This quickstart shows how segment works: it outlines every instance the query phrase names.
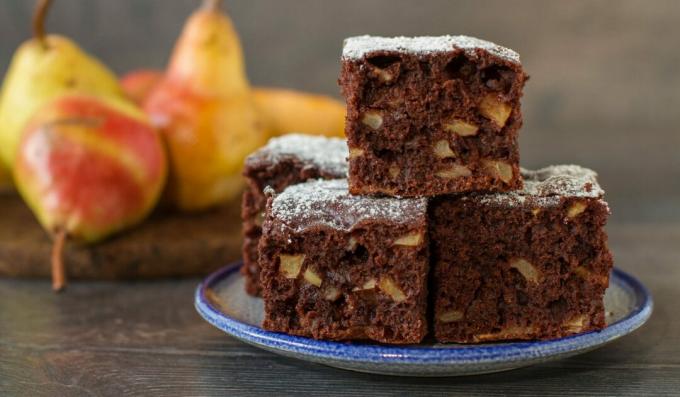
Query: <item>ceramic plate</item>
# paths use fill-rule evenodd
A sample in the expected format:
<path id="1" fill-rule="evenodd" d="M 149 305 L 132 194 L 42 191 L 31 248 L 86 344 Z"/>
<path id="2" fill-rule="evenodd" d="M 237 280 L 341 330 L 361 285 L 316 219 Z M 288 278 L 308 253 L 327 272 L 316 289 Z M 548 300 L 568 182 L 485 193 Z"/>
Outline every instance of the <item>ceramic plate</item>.
<path id="1" fill-rule="evenodd" d="M 650 317 L 653 305 L 651 297 L 643 285 L 631 275 L 614 269 L 605 298 L 608 325 L 603 331 L 586 333 L 554 340 L 534 342 L 516 342 L 469 345 L 425 343 L 418 345 L 395 346 L 366 343 L 349 343 L 321 341 L 262 330 L 260 326 L 263 316 L 263 304 L 261 299 L 251 297 L 244 292 L 244 281 L 238 270 L 241 262 L 224 267 L 211 275 L 196 290 L 195 305 L 200 315 L 217 328 L 244 342 L 282 355 L 355 371 L 402 376 L 452 376 L 488 373 L 513 369 L 579 354 L 597 348 L 637 329 Z"/>

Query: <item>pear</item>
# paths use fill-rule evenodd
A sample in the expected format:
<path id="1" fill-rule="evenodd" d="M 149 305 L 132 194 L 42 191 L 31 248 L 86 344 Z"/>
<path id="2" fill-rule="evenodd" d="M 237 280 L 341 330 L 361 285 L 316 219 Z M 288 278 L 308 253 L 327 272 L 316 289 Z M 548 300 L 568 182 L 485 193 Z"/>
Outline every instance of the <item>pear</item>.
<path id="1" fill-rule="evenodd" d="M 220 0 L 207 0 L 187 21 L 174 49 L 167 69 L 163 77 L 146 99 L 144 107 L 152 122 L 163 133 L 169 153 L 170 171 L 166 193 L 168 201 L 180 210 L 189 211 L 203 210 L 229 201 L 241 195 L 243 183 L 241 171 L 244 158 L 267 140 L 261 118 L 257 110 L 246 75 L 241 44 L 230 19 L 220 10 Z"/>
<path id="2" fill-rule="evenodd" d="M 147 69 L 139 69 L 127 73 L 120 78 L 120 84 L 127 97 L 135 103 L 142 105 L 148 96 L 162 79 L 164 74 L 159 70 Z"/>
<path id="3" fill-rule="evenodd" d="M 253 91 L 256 104 L 264 118 L 268 137 L 278 136 L 293 132 L 331 136 L 343 137 L 346 111 L 345 105 L 337 100 L 326 96 L 301 92 L 292 90 L 276 88 L 257 88 Z"/>
<path id="4" fill-rule="evenodd" d="M 61 95 L 45 105 L 30 119 L 19 143 L 13 176 L 18 190 L 41 224 L 55 239 L 52 261 L 53 286 L 56 291 L 65 286 L 65 271 L 61 257 L 65 238 L 81 244 L 91 244 L 141 222 L 155 206 L 160 197 L 167 173 L 167 161 L 161 137 L 141 111 L 128 103 L 117 98 L 77 94 Z"/>
<path id="5" fill-rule="evenodd" d="M 115 75 L 96 59 L 88 55 L 72 41 L 62 36 L 44 34 L 44 20 L 51 0 L 40 0 L 34 15 L 34 38 L 22 44 L 13 56 L 0 93 L 0 159 L 11 171 L 20 135 L 27 122 L 36 110 L 55 97 L 68 92 L 79 92 L 123 97 L 123 93 Z"/>
<path id="6" fill-rule="evenodd" d="M 254 87 L 253 96 L 257 110 L 265 125 L 266 134 L 268 138 L 295 132 L 313 135 L 319 135 L 343 137 L 346 111 L 345 104 L 331 97 L 289 89 L 270 87 Z M 140 69 L 128 72 L 120 78 L 120 82 L 128 98 L 139 104 L 143 104 L 148 96 L 162 79 L 163 75 L 162 71 L 151 69 Z"/>

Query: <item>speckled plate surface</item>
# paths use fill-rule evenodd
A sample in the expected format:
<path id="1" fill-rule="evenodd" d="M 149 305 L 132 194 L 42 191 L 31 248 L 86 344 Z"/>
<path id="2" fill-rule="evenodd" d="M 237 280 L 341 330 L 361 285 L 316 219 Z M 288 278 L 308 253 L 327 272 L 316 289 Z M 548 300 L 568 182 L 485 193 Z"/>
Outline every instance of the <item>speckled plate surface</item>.
<path id="1" fill-rule="evenodd" d="M 321 341 L 262 330 L 260 326 L 263 316 L 263 305 L 261 299 L 251 297 L 243 291 L 244 281 L 239 272 L 240 262 L 225 267 L 210 275 L 196 290 L 195 305 L 200 315 L 217 328 L 244 342 L 282 355 L 355 371 L 402 376 L 454 376 L 480 374 L 503 371 L 567 357 L 595 349 L 633 331 L 645 323 L 651 314 L 653 305 L 651 296 L 643 285 L 628 273 L 614 269 L 605 298 L 608 325 L 603 331 L 586 333 L 554 340 L 535 342 L 517 342 L 469 345 L 425 343 L 418 345 L 395 346 L 366 343 L 349 343 Z"/>

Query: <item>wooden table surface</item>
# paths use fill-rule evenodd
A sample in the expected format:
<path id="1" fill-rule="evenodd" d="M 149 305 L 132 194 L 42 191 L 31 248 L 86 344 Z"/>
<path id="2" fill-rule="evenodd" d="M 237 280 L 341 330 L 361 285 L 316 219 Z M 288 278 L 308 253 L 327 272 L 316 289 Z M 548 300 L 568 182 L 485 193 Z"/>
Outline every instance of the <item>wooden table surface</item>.
<path id="1" fill-rule="evenodd" d="M 680 316 L 676 310 L 680 297 L 677 281 L 680 277 L 680 223 L 665 224 L 614 224 L 609 226 L 610 239 L 617 266 L 639 277 L 651 289 L 655 302 L 655 310 L 649 322 L 634 333 L 598 350 L 572 358 L 504 373 L 463 378 L 399 378 L 355 373 L 282 357 L 243 344 L 217 330 L 202 320 L 193 308 L 193 295 L 198 279 L 119 283 L 99 282 L 73 283 L 65 294 L 53 295 L 46 281 L 0 280 L 0 396 L 50 396 L 79 395 L 133 396 L 286 395 L 290 394 L 375 396 L 412 394 L 487 395 L 527 394 L 540 396 L 574 394 L 579 395 L 676 395 L 680 390 Z"/>

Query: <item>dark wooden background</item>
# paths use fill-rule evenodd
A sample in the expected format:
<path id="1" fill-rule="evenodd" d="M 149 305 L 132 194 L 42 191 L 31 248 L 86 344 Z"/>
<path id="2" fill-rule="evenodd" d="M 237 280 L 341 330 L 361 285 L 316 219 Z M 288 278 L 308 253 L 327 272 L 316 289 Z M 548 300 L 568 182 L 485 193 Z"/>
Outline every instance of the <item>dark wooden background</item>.
<path id="1" fill-rule="evenodd" d="M 523 165 L 531 167 L 568 162 L 583 164 L 599 171 L 613 209 L 613 221 L 657 221 L 680 220 L 680 2 L 676 0 L 574 1 L 466 1 L 434 0 L 422 1 L 394 0 L 225 0 L 242 38 L 251 82 L 260 85 L 275 85 L 339 95 L 337 81 L 342 38 L 365 33 L 389 35 L 466 34 L 488 39 L 518 50 L 531 77 L 524 94 L 525 126 L 521 135 Z M 49 30 L 70 35 L 120 73 L 138 67 L 162 67 L 184 20 L 199 0 L 57 0 L 49 21 Z M 15 47 L 30 33 L 28 24 L 32 0 L 0 0 L 0 70 L 4 70 Z"/>
<path id="2" fill-rule="evenodd" d="M 571 162 L 597 169 L 614 213 L 609 228 L 617 265 L 641 277 L 656 297 L 656 311 L 649 324 L 635 334 L 601 350 L 583 356 L 525 370 L 469 379 L 409 380 L 353 374 L 278 357 L 235 342 L 201 321 L 190 306 L 195 280 L 148 283 L 83 283 L 74 285 L 65 296 L 52 296 L 46 282 L 0 280 L 0 395 L 143 395 L 284 394 L 298 392 L 317 394 L 389 395 L 405 392 L 560 395 L 570 392 L 585 395 L 618 395 L 677 394 L 680 389 L 680 323 L 674 307 L 680 299 L 677 286 L 680 277 L 680 0 L 572 1 L 519 1 L 295 0 L 225 0 L 243 40 L 251 82 L 258 85 L 276 85 L 338 95 L 337 80 L 342 38 L 363 33 L 391 35 L 466 34 L 488 39 L 518 50 L 531 77 L 524 94 L 525 126 L 521 134 L 522 162 L 528 167 Z M 199 0 L 56 0 L 48 30 L 70 35 L 120 73 L 139 67 L 162 67 L 184 19 Z M 29 35 L 28 23 L 32 0 L 0 0 L 0 71 L 4 71 L 14 49 Z"/>

